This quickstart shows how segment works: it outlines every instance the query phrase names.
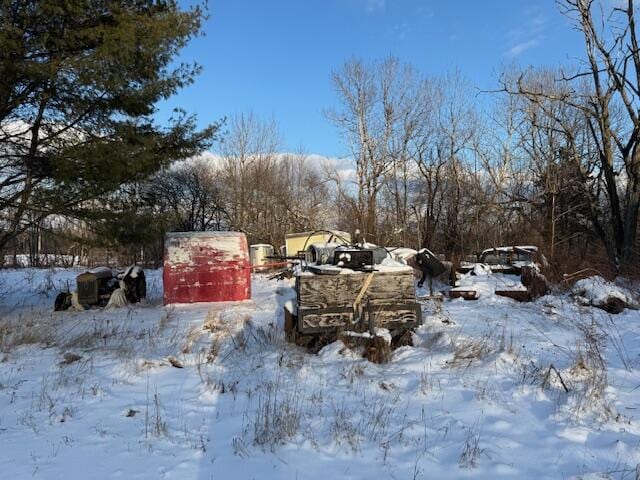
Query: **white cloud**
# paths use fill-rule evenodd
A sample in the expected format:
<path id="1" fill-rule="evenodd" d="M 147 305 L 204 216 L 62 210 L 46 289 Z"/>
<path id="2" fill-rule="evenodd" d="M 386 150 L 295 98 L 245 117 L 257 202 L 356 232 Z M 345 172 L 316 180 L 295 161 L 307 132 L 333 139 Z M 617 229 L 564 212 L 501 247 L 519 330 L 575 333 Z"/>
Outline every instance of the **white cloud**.
<path id="1" fill-rule="evenodd" d="M 315 153 L 307 154 L 303 154 L 308 163 L 316 166 L 320 172 L 334 174 L 343 182 L 354 182 L 356 173 L 353 160 L 348 157 L 331 157 Z M 173 164 L 170 168 L 180 168 L 181 166 L 204 162 L 205 164 L 209 164 L 213 169 L 219 168 L 223 166 L 223 157 L 217 153 L 207 150 L 198 155 Z M 274 154 L 279 160 L 298 157 L 301 154 L 283 151 Z"/>
<path id="2" fill-rule="evenodd" d="M 336 157 L 329 157 L 317 154 L 307 154 L 307 159 L 319 166 L 321 170 L 332 175 L 337 177 L 342 183 L 350 183 L 355 181 L 356 177 L 356 172 L 353 160 L 348 157 L 344 157 L 340 158 Z"/>
<path id="3" fill-rule="evenodd" d="M 513 46 L 505 52 L 505 56 L 514 57 L 519 55 L 526 51 L 539 45 L 541 38 L 535 38 L 530 40 L 529 40 L 518 43 Z"/>
<path id="4" fill-rule="evenodd" d="M 533 7 L 526 10 L 525 14 L 528 18 L 526 22 L 523 22 L 523 25 L 512 29 L 508 32 L 508 44 L 510 45 L 504 53 L 505 57 L 515 57 L 527 51 L 540 45 L 545 36 L 544 34 L 546 23 L 545 17 L 537 11 L 537 8 Z"/>

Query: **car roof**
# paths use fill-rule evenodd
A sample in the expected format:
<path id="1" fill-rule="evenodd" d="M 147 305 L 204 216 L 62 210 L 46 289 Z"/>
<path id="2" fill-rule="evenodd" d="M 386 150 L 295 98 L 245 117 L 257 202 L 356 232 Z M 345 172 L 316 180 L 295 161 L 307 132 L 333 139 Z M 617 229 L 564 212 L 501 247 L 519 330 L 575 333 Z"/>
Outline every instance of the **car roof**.
<path id="1" fill-rule="evenodd" d="M 499 247 L 489 248 L 482 251 L 482 254 L 493 252 L 495 251 L 500 252 L 510 252 L 516 250 L 524 250 L 533 253 L 537 252 L 538 248 L 535 246 L 501 246 Z"/>

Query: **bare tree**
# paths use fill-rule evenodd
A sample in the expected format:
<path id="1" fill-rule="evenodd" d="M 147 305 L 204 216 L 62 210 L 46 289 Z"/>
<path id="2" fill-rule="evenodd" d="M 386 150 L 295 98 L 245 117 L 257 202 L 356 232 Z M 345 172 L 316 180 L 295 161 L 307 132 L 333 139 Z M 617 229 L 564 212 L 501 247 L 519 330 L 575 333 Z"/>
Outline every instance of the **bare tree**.
<path id="1" fill-rule="evenodd" d="M 453 72 L 441 78 L 435 78 L 423 84 L 422 91 L 424 108 L 423 123 L 414 140 L 413 158 L 418 166 L 420 194 L 416 199 L 414 207 L 421 220 L 422 244 L 431 248 L 442 248 L 449 254 L 455 253 L 459 255 L 465 247 L 466 232 L 471 228 L 469 218 L 474 205 L 470 200 L 474 187 L 474 179 L 471 162 L 473 149 L 473 142 L 476 136 L 478 123 L 470 86 L 466 80 L 457 72 Z M 440 244 L 435 243 L 440 234 Z"/>
<path id="2" fill-rule="evenodd" d="M 224 209 L 220 182 L 212 164 L 204 159 L 197 159 L 183 164 L 157 175 L 145 189 L 147 203 L 158 209 L 158 215 L 166 217 L 169 230 L 190 231 L 224 230 L 228 228 L 229 220 L 229 215 Z"/>
<path id="3" fill-rule="evenodd" d="M 322 161 L 317 157 L 312 158 L 303 152 L 291 153 L 280 153 L 281 137 L 275 121 L 262 121 L 250 113 L 236 116 L 231 120 L 230 131 L 220 147 L 221 161 L 216 170 L 223 186 L 222 193 L 229 217 L 230 228 L 245 232 L 252 242 L 266 242 L 279 246 L 287 233 L 329 226 L 330 202 L 327 201 L 328 191 L 327 181 L 318 162 Z"/>
<path id="4" fill-rule="evenodd" d="M 276 154 L 281 144 L 280 134 L 275 120 L 263 121 L 255 117 L 253 113 L 236 115 L 231 119 L 229 132 L 221 144 L 222 169 L 221 173 L 226 189 L 225 196 L 229 204 L 228 211 L 232 219 L 231 228 L 246 232 L 250 216 L 256 200 L 254 185 L 250 178 L 253 174 L 269 170 L 275 161 Z"/>
<path id="5" fill-rule="evenodd" d="M 389 58 L 381 62 L 366 63 L 356 59 L 348 61 L 333 76 L 333 82 L 341 104 L 341 109 L 328 111 L 328 116 L 341 131 L 348 144 L 350 152 L 355 162 L 357 198 L 355 211 L 362 234 L 367 238 L 374 240 L 378 237 L 378 199 L 383 188 L 389 181 L 389 173 L 395 183 L 392 188 L 395 205 L 396 221 L 401 229 L 406 225 L 408 175 L 406 169 L 406 150 L 413 130 L 418 123 L 417 113 L 420 106 L 415 103 L 417 88 L 417 75 L 411 66 L 401 64 L 396 58 Z"/>
<path id="6" fill-rule="evenodd" d="M 562 153 L 564 161 L 574 166 L 574 173 L 581 183 L 593 227 L 606 248 L 610 260 L 618 269 L 637 258 L 636 242 L 638 217 L 640 206 L 640 118 L 638 114 L 638 104 L 640 93 L 640 58 L 635 21 L 634 0 L 627 0 L 624 5 L 614 7 L 608 12 L 593 0 L 560 0 L 559 4 L 564 14 L 572 20 L 576 29 L 582 33 L 586 52 L 586 59 L 579 70 L 570 74 L 565 72 L 556 79 L 554 88 L 550 89 L 545 85 L 527 81 L 527 76 L 522 74 L 513 85 L 504 85 L 508 92 L 522 96 L 535 105 L 554 122 L 553 128 L 564 136 L 565 146 Z M 554 113 L 553 107 L 559 103 L 574 110 L 581 116 L 596 154 L 585 156 L 576 139 L 574 125 Z"/>

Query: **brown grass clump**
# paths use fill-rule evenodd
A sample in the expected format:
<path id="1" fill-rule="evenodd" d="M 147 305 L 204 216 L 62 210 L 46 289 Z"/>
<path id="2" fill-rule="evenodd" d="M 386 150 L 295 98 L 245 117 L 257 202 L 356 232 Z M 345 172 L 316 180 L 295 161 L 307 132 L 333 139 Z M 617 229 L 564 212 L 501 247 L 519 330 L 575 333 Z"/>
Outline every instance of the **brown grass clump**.
<path id="1" fill-rule="evenodd" d="M 198 339 L 201 333 L 201 329 L 197 326 L 193 326 L 188 330 L 183 346 L 182 344 L 181 352 L 184 354 L 188 354 L 192 352 L 193 345 Z"/>
<path id="2" fill-rule="evenodd" d="M 220 312 L 211 310 L 207 313 L 207 317 L 205 320 L 203 325 L 203 329 L 207 330 L 213 333 L 219 333 L 223 328 L 223 324 L 220 318 Z"/>
<path id="3" fill-rule="evenodd" d="M 48 346 L 55 345 L 58 341 L 58 330 L 56 325 L 42 321 L 34 314 L 34 316 L 21 316 L 17 321 L 13 322 L 6 320 L 0 320 L 0 350 L 4 351 L 8 351 L 15 347 L 39 344 Z"/>
<path id="4" fill-rule="evenodd" d="M 413 346 L 413 339 L 411 330 L 407 330 L 402 333 L 394 335 L 392 335 L 391 349 L 394 350 L 403 346 Z"/>
<path id="5" fill-rule="evenodd" d="M 388 363 L 391 357 L 391 346 L 383 337 L 375 336 L 370 339 L 369 345 L 366 348 L 364 356 L 371 362 L 380 364 L 384 363 Z"/>
<path id="6" fill-rule="evenodd" d="M 376 335 L 372 337 L 368 336 L 350 335 L 343 334 L 338 337 L 349 349 L 362 352 L 363 357 L 372 362 L 380 364 L 389 362 L 391 355 L 391 346 L 385 338 Z"/>

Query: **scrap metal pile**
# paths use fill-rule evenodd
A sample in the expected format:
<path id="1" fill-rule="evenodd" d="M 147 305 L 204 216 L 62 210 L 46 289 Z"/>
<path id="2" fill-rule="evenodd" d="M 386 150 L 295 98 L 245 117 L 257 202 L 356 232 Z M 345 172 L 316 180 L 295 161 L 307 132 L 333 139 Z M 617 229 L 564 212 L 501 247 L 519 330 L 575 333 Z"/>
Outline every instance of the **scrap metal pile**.
<path id="1" fill-rule="evenodd" d="M 457 275 L 454 283 L 448 293 L 449 298 L 462 298 L 466 300 L 478 300 L 480 293 L 477 279 L 486 275 L 499 274 L 503 275 L 502 280 L 493 290 L 492 294 L 511 298 L 518 301 L 530 301 L 547 293 L 548 289 L 547 280 L 541 272 L 541 268 L 547 266 L 547 261 L 535 246 L 502 246 L 487 249 L 481 252 L 477 262 L 464 262 L 456 269 Z"/>
<path id="2" fill-rule="evenodd" d="M 302 258 L 294 268 L 296 300 L 285 305 L 285 332 L 289 340 L 298 344 L 313 348 L 338 338 L 351 345 L 358 343 L 366 349 L 368 359 L 372 356 L 371 349 L 376 350 L 379 359 L 381 350 L 411 340 L 407 332 L 422 324 L 421 307 L 416 298 L 414 284 L 414 272 L 412 267 L 393 259 L 391 252 L 384 248 L 365 243 L 355 243 L 336 235 L 324 241 L 304 245 Z"/>

